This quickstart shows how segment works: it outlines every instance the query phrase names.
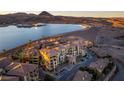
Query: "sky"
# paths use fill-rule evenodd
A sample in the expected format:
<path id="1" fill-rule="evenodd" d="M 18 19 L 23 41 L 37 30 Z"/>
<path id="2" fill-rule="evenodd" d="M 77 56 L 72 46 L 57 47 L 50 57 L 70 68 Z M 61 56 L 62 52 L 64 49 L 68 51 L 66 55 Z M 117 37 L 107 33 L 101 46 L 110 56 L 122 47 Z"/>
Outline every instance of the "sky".
<path id="1" fill-rule="evenodd" d="M 4 14 L 11 13 L 15 11 L 16 12 L 23 12 L 34 13 L 38 14 L 42 11 L 51 11 L 50 13 L 54 15 L 74 16 L 79 17 L 83 17 L 81 16 L 88 17 L 124 17 L 124 0 L 0 0 L 0 14 Z"/>
<path id="2" fill-rule="evenodd" d="M 71 16 L 82 17 L 124 17 L 124 11 L 47 11 L 50 13 L 54 15 Z M 43 11 L 0 11 L 0 14 L 5 14 L 18 12 L 22 12 L 31 13 L 38 14 L 42 12 Z"/>
<path id="3" fill-rule="evenodd" d="M 6 14 L 16 12 L 23 12 L 39 14 L 40 12 L 45 10 L 46 11 L 50 11 L 51 14 L 56 15 L 72 16 L 81 17 L 113 17 L 124 17 L 124 0 L 0 0 L 0 14 Z"/>
<path id="4" fill-rule="evenodd" d="M 56 15 L 60 15 L 73 16 L 82 17 L 80 16 L 91 17 L 124 17 L 124 11 L 120 12 L 115 11 L 117 12 L 107 11 L 108 12 L 102 11 L 76 11 L 78 12 L 74 11 L 70 12 L 66 12 L 62 11 L 64 12 L 51 12 Z"/>

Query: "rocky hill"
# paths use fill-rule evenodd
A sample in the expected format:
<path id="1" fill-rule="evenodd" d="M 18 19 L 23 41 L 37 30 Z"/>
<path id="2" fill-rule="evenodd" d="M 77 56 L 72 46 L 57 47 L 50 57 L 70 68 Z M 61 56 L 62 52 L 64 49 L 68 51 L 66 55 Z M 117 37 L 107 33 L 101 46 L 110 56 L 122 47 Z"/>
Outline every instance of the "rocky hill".
<path id="1" fill-rule="evenodd" d="M 95 24 L 99 26 L 104 25 L 102 24 L 107 25 L 111 25 L 111 23 L 105 20 L 107 19 L 103 18 L 99 18 L 85 17 L 75 17 L 59 16 L 55 16 L 45 11 L 42 12 L 38 15 L 33 14 L 21 13 L 8 14 L 4 15 L 0 15 L 0 26 L 4 26 L 8 25 L 24 23 L 36 23 L 40 22 L 45 23 L 70 23 L 74 24 L 72 23 L 77 24 L 90 24 L 95 25 Z"/>

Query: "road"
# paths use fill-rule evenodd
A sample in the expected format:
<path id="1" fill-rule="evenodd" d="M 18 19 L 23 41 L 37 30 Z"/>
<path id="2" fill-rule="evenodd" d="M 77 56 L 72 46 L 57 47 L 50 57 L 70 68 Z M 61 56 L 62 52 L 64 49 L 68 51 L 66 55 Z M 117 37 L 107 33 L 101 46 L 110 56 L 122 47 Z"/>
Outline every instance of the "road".
<path id="1" fill-rule="evenodd" d="M 116 66 L 117 64 L 118 71 L 113 77 L 111 80 L 114 81 L 124 81 L 124 65 L 120 63 L 117 61 L 115 61 Z"/>
<path id="2" fill-rule="evenodd" d="M 85 60 L 80 62 L 77 64 L 71 69 L 65 73 L 60 77 L 59 77 L 55 80 L 60 81 L 71 80 L 71 79 L 76 72 L 77 72 L 80 67 L 85 67 L 89 65 L 90 63 L 94 61 L 96 57 L 95 56 L 93 53 L 89 52 L 88 51 L 87 59 L 85 59 Z"/>

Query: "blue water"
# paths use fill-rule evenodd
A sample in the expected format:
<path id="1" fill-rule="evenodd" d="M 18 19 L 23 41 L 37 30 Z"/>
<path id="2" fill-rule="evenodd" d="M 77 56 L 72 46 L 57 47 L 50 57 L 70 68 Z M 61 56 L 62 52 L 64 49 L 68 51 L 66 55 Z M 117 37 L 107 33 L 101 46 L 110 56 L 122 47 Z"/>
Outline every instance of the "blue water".
<path id="1" fill-rule="evenodd" d="M 30 40 L 35 40 L 43 37 L 44 36 L 50 36 L 59 34 L 63 33 L 70 32 L 77 30 L 83 29 L 80 25 L 70 24 L 48 24 L 45 26 L 38 27 L 26 28 L 19 28 L 15 26 L 1 27 L 0 28 L 0 52 L 4 51 L 2 50 L 4 49 L 8 49 L 6 50 L 14 48 L 20 45 L 22 45 L 26 43 Z"/>

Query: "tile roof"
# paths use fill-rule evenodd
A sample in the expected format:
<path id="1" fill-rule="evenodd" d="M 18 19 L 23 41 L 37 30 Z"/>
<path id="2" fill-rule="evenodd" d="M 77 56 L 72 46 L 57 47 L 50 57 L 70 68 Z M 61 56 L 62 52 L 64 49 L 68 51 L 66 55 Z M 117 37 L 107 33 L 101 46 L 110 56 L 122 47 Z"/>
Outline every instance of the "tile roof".
<path id="1" fill-rule="evenodd" d="M 108 51 L 106 49 L 100 48 L 96 48 L 94 47 L 89 50 L 91 50 L 97 54 L 98 56 L 103 57 L 108 55 Z"/>
<path id="2" fill-rule="evenodd" d="M 109 63 L 109 59 L 105 58 L 107 59 L 99 59 L 94 62 L 92 62 L 89 66 L 90 68 L 94 68 L 100 72 L 101 73 L 108 64 Z"/>
<path id="3" fill-rule="evenodd" d="M 82 71 L 78 70 L 75 75 L 73 79 L 73 81 L 90 81 L 92 78 L 92 74 L 90 74 L 90 73 L 86 71 Z"/>
<path id="4" fill-rule="evenodd" d="M 27 74 L 29 72 L 31 72 L 35 70 L 38 66 L 34 64 L 22 63 L 15 63 L 11 66 L 6 68 L 7 70 L 9 67 L 9 71 L 5 74 L 10 75 L 23 76 Z M 10 70 L 10 68 L 11 68 L 11 69 Z"/>
<path id="5" fill-rule="evenodd" d="M 0 68 L 4 68 L 10 64 L 11 64 L 10 60 L 6 57 L 2 58 L 0 60 Z"/>

